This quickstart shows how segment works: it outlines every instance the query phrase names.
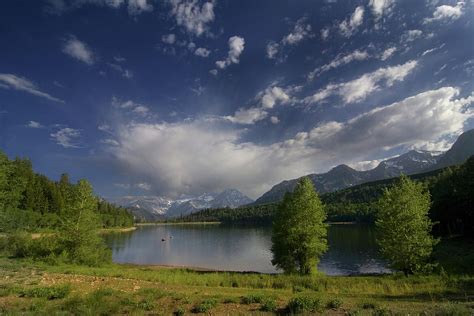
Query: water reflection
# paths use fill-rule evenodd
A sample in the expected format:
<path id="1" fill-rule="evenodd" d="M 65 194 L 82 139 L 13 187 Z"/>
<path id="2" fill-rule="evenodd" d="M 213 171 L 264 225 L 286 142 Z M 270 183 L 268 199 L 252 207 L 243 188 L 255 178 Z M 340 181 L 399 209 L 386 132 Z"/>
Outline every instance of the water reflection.
<path id="1" fill-rule="evenodd" d="M 271 264 L 271 228 L 239 227 L 225 227 L 218 225 L 164 225 L 162 226 L 149 226 L 139 227 L 136 231 L 117 234 L 106 235 L 106 241 L 113 251 L 113 261 L 121 263 L 152 264 L 166 265 L 189 266 L 221 270 L 244 271 L 254 271 L 268 273 L 278 272 Z M 330 275 L 342 275 L 366 273 L 380 273 L 387 272 L 384 263 L 379 257 L 376 249 L 374 231 L 371 227 L 355 225 L 331 225 L 328 233 L 329 251 L 323 256 L 318 269 Z"/>

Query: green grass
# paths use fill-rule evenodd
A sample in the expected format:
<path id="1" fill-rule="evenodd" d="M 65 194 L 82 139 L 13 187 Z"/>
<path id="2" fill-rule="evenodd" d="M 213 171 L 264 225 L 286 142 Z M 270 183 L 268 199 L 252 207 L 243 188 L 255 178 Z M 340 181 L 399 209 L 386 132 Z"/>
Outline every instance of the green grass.
<path id="1" fill-rule="evenodd" d="M 178 315 L 194 313 L 231 314 L 245 314 L 256 311 L 262 314 L 318 311 L 331 314 L 341 312 L 384 315 L 389 312 L 403 314 L 414 312 L 431 315 L 443 310 L 445 315 L 462 315 L 466 311 L 473 313 L 474 275 L 442 273 L 425 276 L 414 276 L 406 277 L 402 275 L 331 277 L 320 274 L 308 276 L 195 271 L 184 269 L 165 268 L 114 264 L 101 267 L 89 267 L 70 265 L 59 265 L 53 266 L 28 260 L 14 260 L 0 257 L 0 310 L 0 314 L 45 314 L 52 313 L 97 315 L 116 314 L 153 314 Z"/>

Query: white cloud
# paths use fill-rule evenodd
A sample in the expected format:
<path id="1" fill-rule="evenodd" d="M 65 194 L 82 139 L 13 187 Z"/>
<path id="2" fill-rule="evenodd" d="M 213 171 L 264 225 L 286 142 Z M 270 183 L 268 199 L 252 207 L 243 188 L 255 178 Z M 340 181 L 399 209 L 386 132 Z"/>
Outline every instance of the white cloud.
<path id="1" fill-rule="evenodd" d="M 396 1 L 392 0 L 370 0 L 369 4 L 376 19 L 377 20 L 378 20 L 385 14 L 389 13 Z"/>
<path id="2" fill-rule="evenodd" d="M 266 56 L 267 58 L 272 59 L 276 58 L 277 55 L 279 50 L 279 44 L 275 42 L 269 42 L 266 47 Z"/>
<path id="3" fill-rule="evenodd" d="M 122 75 L 122 77 L 129 79 L 133 78 L 133 72 L 125 68 L 118 64 L 111 63 L 107 63 L 107 65 Z"/>
<path id="4" fill-rule="evenodd" d="M 339 24 L 339 29 L 341 34 L 346 37 L 350 37 L 357 29 L 363 22 L 364 14 L 364 7 L 362 6 L 358 6 L 350 17 Z"/>
<path id="5" fill-rule="evenodd" d="M 380 57 L 381 60 L 384 61 L 388 59 L 393 56 L 393 55 L 397 50 L 397 48 L 395 47 L 391 47 L 384 50 L 384 51 Z"/>
<path id="6" fill-rule="evenodd" d="M 31 81 L 23 77 L 18 76 L 13 74 L 0 73 L 0 87 L 7 89 L 12 89 L 26 92 L 36 96 L 42 97 L 55 102 L 64 103 L 64 101 L 39 90 L 37 86 Z"/>
<path id="7" fill-rule="evenodd" d="M 29 122 L 27 126 L 31 128 L 43 128 L 43 124 L 42 126 L 39 122 L 33 121 L 29 121 Z"/>
<path id="8" fill-rule="evenodd" d="M 169 44 L 174 44 L 176 40 L 176 35 L 174 34 L 165 34 L 167 35 L 162 35 L 161 39 L 162 41 L 163 42 Z"/>
<path id="9" fill-rule="evenodd" d="M 207 49 L 202 47 L 197 48 L 194 52 L 194 54 L 197 56 L 204 57 L 204 58 L 209 56 L 210 52 L 211 51 Z"/>
<path id="10" fill-rule="evenodd" d="M 113 139 L 108 138 L 106 139 L 101 140 L 101 144 L 102 143 L 109 146 L 117 146 L 121 145 L 117 141 Z"/>
<path id="11" fill-rule="evenodd" d="M 343 65 L 345 65 L 354 61 L 360 61 L 368 59 L 370 56 L 368 52 L 366 51 L 355 50 L 355 51 L 349 54 L 345 55 L 339 55 L 333 60 L 329 63 L 317 68 L 309 73 L 308 78 L 310 81 L 316 76 L 318 76 L 325 72 Z"/>
<path id="12" fill-rule="evenodd" d="M 150 111 L 149 107 L 146 106 L 142 104 L 137 103 L 131 100 L 123 101 L 122 101 L 115 97 L 113 97 L 112 100 L 112 106 L 118 109 L 122 109 L 127 111 L 129 113 L 133 113 L 142 117 L 148 117 Z"/>
<path id="13" fill-rule="evenodd" d="M 194 0 L 189 1 L 183 0 L 170 0 L 172 7 L 171 13 L 175 18 L 178 25 L 182 26 L 189 32 L 195 35 L 200 36 L 208 30 L 208 24 L 213 21 L 215 17 L 214 12 L 214 2 L 205 2 L 201 7 L 198 1 Z"/>
<path id="14" fill-rule="evenodd" d="M 52 133 L 50 134 L 51 138 L 59 145 L 65 148 L 80 148 L 79 144 L 77 143 L 78 139 L 81 135 L 80 131 L 76 129 L 65 127 L 67 128 L 62 128 L 57 131 L 58 132 Z"/>
<path id="15" fill-rule="evenodd" d="M 266 49 L 266 57 L 270 59 L 277 59 L 279 54 L 285 46 L 292 46 L 296 45 L 307 38 L 315 36 L 311 33 L 312 28 L 310 24 L 306 23 L 306 18 L 300 18 L 295 24 L 291 32 L 283 37 L 280 42 L 271 41 L 267 44 Z M 278 59 L 281 61 L 285 59 L 285 56 L 282 56 Z"/>
<path id="16" fill-rule="evenodd" d="M 463 12 L 463 11 L 465 3 L 464 1 L 459 1 L 455 6 L 445 5 L 438 6 L 433 13 L 433 16 L 430 18 L 426 18 L 423 23 L 428 23 L 436 21 L 451 21 L 456 20 L 462 16 Z"/>
<path id="17" fill-rule="evenodd" d="M 413 30 L 409 30 L 403 35 L 402 39 L 406 42 L 411 42 L 422 36 L 423 32 L 421 30 L 415 29 Z"/>
<path id="18" fill-rule="evenodd" d="M 321 33 L 321 37 L 324 41 L 325 40 L 329 37 L 330 33 L 330 31 L 329 27 L 325 27 L 327 28 L 323 28 L 320 32 Z"/>
<path id="19" fill-rule="evenodd" d="M 110 152 L 127 167 L 130 175 L 147 178 L 154 188 L 160 188 L 161 193 L 194 193 L 214 191 L 224 187 L 235 187 L 252 197 L 256 197 L 280 181 L 297 177 L 314 172 L 323 172 L 332 166 L 341 163 L 353 164 L 357 162 L 370 160 L 373 155 L 379 155 L 387 149 L 418 146 L 430 142 L 437 142 L 442 138 L 461 132 L 466 121 L 473 118 L 474 112 L 466 110 L 474 101 L 474 96 L 462 99 L 458 98 L 459 90 L 450 86 L 438 89 L 424 92 L 386 106 L 381 106 L 343 122 L 323 122 L 311 130 L 298 133 L 292 138 L 271 144 L 260 144 L 249 142 L 242 142 L 243 129 L 235 129 L 205 120 L 190 120 L 174 123 L 148 124 L 132 123 L 118 126 L 118 140 L 121 145 L 109 148 Z"/>
<path id="20" fill-rule="evenodd" d="M 238 64 L 240 60 L 240 56 L 242 53 L 245 47 L 245 42 L 244 38 L 237 36 L 231 36 L 228 41 L 229 49 L 227 58 L 224 60 L 216 61 L 216 64 L 217 68 L 221 69 L 225 69 L 227 67 L 232 64 Z"/>
<path id="21" fill-rule="evenodd" d="M 147 2 L 149 1 L 147 0 L 128 0 L 128 11 L 130 15 L 136 15 L 140 14 L 144 12 L 149 12 L 153 11 L 153 6 Z M 115 2 L 119 2 L 121 0 L 115 0 Z"/>
<path id="22" fill-rule="evenodd" d="M 127 189 L 136 188 L 146 191 L 150 191 L 152 188 L 151 184 L 144 182 L 140 182 L 142 183 L 127 184 L 129 183 L 114 183 L 114 186 L 116 186 L 123 189 Z"/>
<path id="23" fill-rule="evenodd" d="M 311 25 L 305 23 L 306 18 L 300 18 L 296 23 L 292 31 L 288 34 L 282 39 L 282 43 L 285 45 L 295 45 L 297 44 L 306 38 L 312 36 L 311 31 Z"/>
<path id="24" fill-rule="evenodd" d="M 225 116 L 224 118 L 234 123 L 240 124 L 244 124 L 248 125 L 253 124 L 266 118 L 268 114 L 265 110 L 259 107 L 253 107 L 246 109 L 242 108 L 238 109 L 233 116 Z"/>
<path id="25" fill-rule="evenodd" d="M 406 76 L 412 72 L 417 65 L 417 61 L 412 60 L 404 64 L 384 68 L 380 68 L 374 72 L 365 74 L 358 78 L 347 82 L 336 84 L 330 84 L 318 91 L 312 96 L 305 98 L 305 102 L 309 104 L 322 101 L 335 94 L 339 95 L 343 100 L 345 104 L 349 103 L 358 102 L 364 99 L 369 95 L 383 87 L 390 87 L 397 81 L 402 81 Z"/>
<path id="26" fill-rule="evenodd" d="M 153 11 L 153 6 L 150 4 L 151 0 L 86 0 L 47 0 L 46 11 L 50 13 L 59 15 L 67 11 L 77 9 L 85 5 L 93 5 L 117 9 L 121 8 L 123 5 L 127 5 L 127 9 L 129 14 L 133 16 L 140 14 L 144 12 L 149 12 Z"/>
<path id="27" fill-rule="evenodd" d="M 290 97 L 285 90 L 279 87 L 275 86 L 268 88 L 264 91 L 259 94 L 258 97 L 261 98 L 261 104 L 263 108 L 267 108 L 268 109 L 273 108 L 276 103 L 278 102 L 282 103 L 286 103 L 290 101 Z"/>
<path id="28" fill-rule="evenodd" d="M 270 119 L 271 123 L 274 124 L 278 124 L 280 122 L 279 118 L 275 116 L 271 116 Z"/>
<path id="29" fill-rule="evenodd" d="M 65 42 L 62 49 L 64 53 L 76 59 L 89 65 L 94 64 L 95 58 L 93 53 L 87 45 L 83 42 L 79 40 L 74 36 L 70 36 Z"/>

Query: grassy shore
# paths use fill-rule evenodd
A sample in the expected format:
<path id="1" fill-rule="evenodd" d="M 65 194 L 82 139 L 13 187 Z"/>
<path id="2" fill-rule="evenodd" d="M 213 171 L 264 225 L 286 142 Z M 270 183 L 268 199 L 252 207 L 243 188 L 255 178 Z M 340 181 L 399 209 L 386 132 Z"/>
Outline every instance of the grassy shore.
<path id="1" fill-rule="evenodd" d="M 188 269 L 113 264 L 98 268 L 67 265 L 51 266 L 46 264 L 24 260 L 14 260 L 3 257 L 0 261 L 0 314 L 38 314 L 55 313 L 96 315 L 121 314 L 165 315 L 194 313 L 229 314 L 259 314 L 290 313 L 289 307 L 295 311 L 302 310 L 311 313 L 365 315 L 415 314 L 424 313 L 428 315 L 469 315 L 474 313 L 474 276 L 443 274 L 439 275 L 406 277 L 399 275 L 334 277 L 318 275 L 308 277 L 298 276 L 196 271 Z"/>

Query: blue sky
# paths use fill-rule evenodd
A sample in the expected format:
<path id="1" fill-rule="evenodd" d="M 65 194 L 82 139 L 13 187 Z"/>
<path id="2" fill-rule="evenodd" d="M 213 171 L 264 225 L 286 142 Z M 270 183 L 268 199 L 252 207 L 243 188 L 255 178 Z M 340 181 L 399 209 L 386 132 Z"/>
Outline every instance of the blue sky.
<path id="1" fill-rule="evenodd" d="M 36 170 L 53 178 L 67 171 L 74 179 L 89 178 L 98 193 L 105 196 L 198 194 L 233 187 L 255 198 L 278 182 L 313 172 L 323 172 L 342 162 L 361 170 L 374 167 L 378 161 L 413 149 L 446 150 L 460 132 L 474 127 L 474 1 L 314 0 L 283 1 L 87 0 L 5 0 L 0 3 L 0 149 L 10 156 L 30 157 Z"/>

